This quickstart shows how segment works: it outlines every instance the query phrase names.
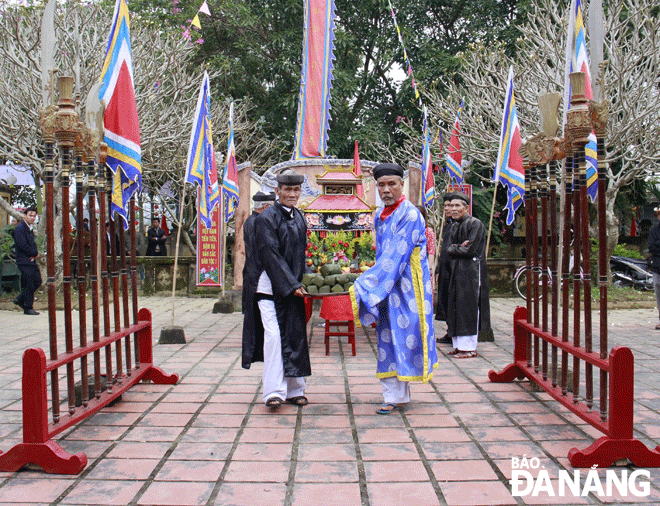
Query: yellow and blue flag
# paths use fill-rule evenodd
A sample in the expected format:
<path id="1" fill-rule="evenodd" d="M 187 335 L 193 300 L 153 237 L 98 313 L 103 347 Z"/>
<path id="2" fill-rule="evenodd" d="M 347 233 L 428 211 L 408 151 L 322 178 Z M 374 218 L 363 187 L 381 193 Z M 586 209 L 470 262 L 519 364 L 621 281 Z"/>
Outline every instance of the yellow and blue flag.
<path id="1" fill-rule="evenodd" d="M 230 106 L 229 119 L 229 133 L 228 146 L 222 184 L 223 191 L 225 202 L 225 223 L 230 220 L 239 204 L 239 194 L 237 170 L 235 147 L 233 125 L 233 101 Z"/>
<path id="2" fill-rule="evenodd" d="M 213 144 L 212 129 L 210 117 L 210 85 L 208 73 L 205 71 L 200 89 L 195 113 L 192 126 L 186 168 L 186 182 L 197 184 L 200 189 L 199 217 L 206 229 L 212 228 L 212 216 L 213 210 L 220 200 L 215 153 Z"/>
<path id="3" fill-rule="evenodd" d="M 131 55 L 129 11 L 126 0 L 117 0 L 115 6 L 109 39 L 100 79 L 99 99 L 105 102 L 106 106 L 104 114 L 104 141 L 108 146 L 107 164 L 113 172 L 113 188 L 111 212 L 116 212 L 123 218 L 124 228 L 128 228 L 128 219 L 127 215 L 129 201 L 135 192 L 140 190 L 142 179 L 140 133 L 134 87 L 134 73 Z"/>
<path id="4" fill-rule="evenodd" d="M 523 160 L 519 153 L 519 149 L 522 141 L 515 102 L 513 83 L 513 65 L 509 70 L 505 99 L 498 156 L 493 177 L 495 183 L 501 182 L 507 189 L 508 200 L 506 207 L 508 211 L 506 222 L 508 226 L 513 223 L 516 211 L 520 206 L 525 193 L 525 188 Z"/>
<path id="5" fill-rule="evenodd" d="M 464 106 L 464 99 L 463 99 L 457 113 L 453 127 L 447 154 L 447 158 L 446 167 L 451 179 L 455 180 L 457 184 L 463 184 L 463 177 L 462 158 L 459 139 L 460 131 L 460 116 Z"/>

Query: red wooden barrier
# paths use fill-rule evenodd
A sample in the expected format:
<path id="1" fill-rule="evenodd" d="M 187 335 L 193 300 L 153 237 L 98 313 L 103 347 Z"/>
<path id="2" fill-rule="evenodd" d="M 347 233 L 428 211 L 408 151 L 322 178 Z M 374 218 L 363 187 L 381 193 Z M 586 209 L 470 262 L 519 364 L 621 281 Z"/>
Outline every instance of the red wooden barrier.
<path id="1" fill-rule="evenodd" d="M 601 359 L 599 353 L 587 352 L 584 347 L 576 347 L 571 343 L 560 339 L 527 322 L 527 309 L 519 306 L 514 313 L 514 360 L 500 372 L 489 371 L 489 379 L 494 382 L 510 382 L 514 380 L 527 378 L 541 387 L 555 399 L 575 414 L 606 435 L 583 450 L 572 448 L 567 455 L 573 467 L 586 468 L 596 465 L 601 468 L 613 465 L 616 461 L 627 458 L 637 467 L 660 467 L 660 446 L 650 450 L 640 441 L 633 437 L 634 359 L 631 350 L 625 347 L 616 347 L 611 350 L 607 359 Z M 533 365 L 528 365 L 528 335 L 532 335 L 586 363 L 596 367 L 608 375 L 609 391 L 609 416 L 593 410 L 583 402 L 575 402 L 574 397 L 562 393 L 561 385 L 553 385 L 553 380 L 543 377 L 543 373 L 536 370 Z"/>
<path id="2" fill-rule="evenodd" d="M 16 445 L 5 453 L 0 452 L 0 471 L 11 472 L 16 471 L 28 464 L 37 464 L 49 473 L 70 474 L 77 474 L 87 465 L 87 456 L 82 452 L 71 455 L 51 438 L 95 413 L 116 399 L 131 387 L 142 380 L 150 380 L 157 384 L 176 384 L 179 378 L 177 374 L 166 375 L 160 368 L 153 366 L 152 339 L 152 323 L 151 312 L 144 308 L 139 311 L 137 324 L 126 327 L 84 347 L 75 348 L 72 353 L 60 354 L 56 360 L 47 360 L 43 350 L 39 348 L 32 348 L 25 351 L 23 357 L 22 395 L 23 399 L 23 443 Z M 58 422 L 48 423 L 48 402 L 47 373 L 54 371 L 56 376 L 60 367 L 71 367 L 75 360 L 83 358 L 133 334 L 139 348 L 139 363 L 125 372 L 118 371 L 115 384 L 108 382 L 109 388 L 83 406 L 77 408 L 70 414 L 62 413 Z"/>

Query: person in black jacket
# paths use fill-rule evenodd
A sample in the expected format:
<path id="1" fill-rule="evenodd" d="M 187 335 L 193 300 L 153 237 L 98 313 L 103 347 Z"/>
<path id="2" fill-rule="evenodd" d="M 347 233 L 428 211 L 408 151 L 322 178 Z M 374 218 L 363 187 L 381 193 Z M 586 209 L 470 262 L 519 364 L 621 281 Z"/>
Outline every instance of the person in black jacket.
<path id="1" fill-rule="evenodd" d="M 35 292 L 42 282 L 41 274 L 35 260 L 39 257 L 32 228 L 38 214 L 36 208 L 30 208 L 25 211 L 24 220 L 17 225 L 13 234 L 15 243 L 16 253 L 16 262 L 21 274 L 22 292 L 12 302 L 22 308 L 27 315 L 36 315 L 40 314 L 33 309 L 34 297 Z"/>
<path id="2" fill-rule="evenodd" d="M 167 256 L 165 241 L 166 241 L 166 233 L 160 226 L 160 220 L 157 218 L 152 218 L 152 225 L 148 230 L 147 234 L 148 236 L 148 244 L 146 254 L 146 256 Z"/>
<path id="3" fill-rule="evenodd" d="M 452 338 L 454 350 L 448 353 L 459 359 L 477 357 L 478 333 L 490 330 L 490 315 L 487 267 L 485 249 L 487 233 L 485 227 L 480 221 L 469 214 L 469 197 L 457 191 L 450 202 L 452 217 L 456 222 L 452 224 L 447 253 L 450 264 L 450 277 L 446 320 L 448 329 L 448 335 Z"/>
<path id="4" fill-rule="evenodd" d="M 444 195 L 444 218 L 445 220 L 440 247 L 440 252 L 438 256 L 437 275 L 438 280 L 437 310 L 435 319 L 439 321 L 447 321 L 447 314 L 449 285 L 451 274 L 451 268 L 448 253 L 447 253 L 450 243 L 450 238 L 452 226 L 454 221 L 451 215 L 451 210 L 450 203 L 455 193 L 451 192 Z M 449 344 L 453 344 L 452 339 L 446 333 L 444 337 L 435 339 L 438 343 Z"/>
<path id="5" fill-rule="evenodd" d="M 278 186 L 276 190 L 278 201 L 258 216 L 255 221 L 255 237 L 259 239 L 257 246 L 260 269 L 258 282 L 247 290 L 243 332 L 242 366 L 248 370 L 253 362 L 263 361 L 263 400 L 270 408 L 278 408 L 284 401 L 300 406 L 305 405 L 308 401 L 304 394 L 306 384 L 304 377 L 312 374 L 306 332 L 305 290 L 301 282 L 306 266 L 307 225 L 302 213 L 295 207 L 300 196 L 304 177 L 291 170 L 286 170 L 277 175 Z"/>
<path id="6" fill-rule="evenodd" d="M 254 205 L 253 212 L 245 221 L 243 225 L 243 233 L 245 249 L 245 261 L 243 273 L 242 310 L 245 314 L 246 300 L 247 293 L 255 288 L 262 270 L 258 260 L 258 241 L 255 235 L 255 223 L 256 219 L 262 212 L 273 204 L 275 200 L 275 192 L 266 194 L 260 191 L 255 194 L 253 198 Z"/>
<path id="7" fill-rule="evenodd" d="M 653 274 L 653 280 L 656 302 L 660 319 L 660 206 L 653 209 L 659 221 L 650 229 L 648 240 L 648 248 L 650 255 L 650 263 L 649 268 Z M 655 330 L 660 330 L 660 323 L 655 326 Z"/>

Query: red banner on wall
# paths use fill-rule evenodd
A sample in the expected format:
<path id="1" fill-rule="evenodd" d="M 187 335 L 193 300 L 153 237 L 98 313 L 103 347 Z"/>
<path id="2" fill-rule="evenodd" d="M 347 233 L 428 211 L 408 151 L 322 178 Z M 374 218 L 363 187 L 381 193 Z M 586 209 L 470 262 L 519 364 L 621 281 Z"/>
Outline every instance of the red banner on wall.
<path id="1" fill-rule="evenodd" d="M 212 214 L 212 227 L 207 229 L 199 218 L 197 224 L 197 260 L 196 264 L 197 280 L 197 286 L 221 286 L 222 244 L 221 213 L 219 207 L 221 206 L 217 206 Z M 197 201 L 199 209 L 200 200 L 199 187 Z"/>

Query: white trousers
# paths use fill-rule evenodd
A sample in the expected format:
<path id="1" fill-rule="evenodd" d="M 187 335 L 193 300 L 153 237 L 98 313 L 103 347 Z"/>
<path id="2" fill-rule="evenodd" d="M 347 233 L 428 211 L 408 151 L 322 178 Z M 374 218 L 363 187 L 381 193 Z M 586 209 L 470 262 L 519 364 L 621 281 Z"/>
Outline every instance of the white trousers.
<path id="1" fill-rule="evenodd" d="M 273 397 L 277 397 L 283 400 L 304 395 L 305 381 L 303 377 L 284 377 L 281 338 L 280 330 L 276 315 L 274 303 L 272 300 L 260 300 L 258 304 L 264 329 L 264 357 L 263 380 L 263 402 Z"/>
<path id="2" fill-rule="evenodd" d="M 459 350 L 464 351 L 476 351 L 477 347 L 478 339 L 478 334 L 474 335 L 466 336 L 456 336 L 452 337 L 453 347 Z"/>
<path id="3" fill-rule="evenodd" d="M 406 381 L 402 381 L 395 377 L 391 377 L 389 378 L 384 378 L 380 379 L 382 385 L 384 404 L 404 404 L 410 402 L 410 383 Z"/>

